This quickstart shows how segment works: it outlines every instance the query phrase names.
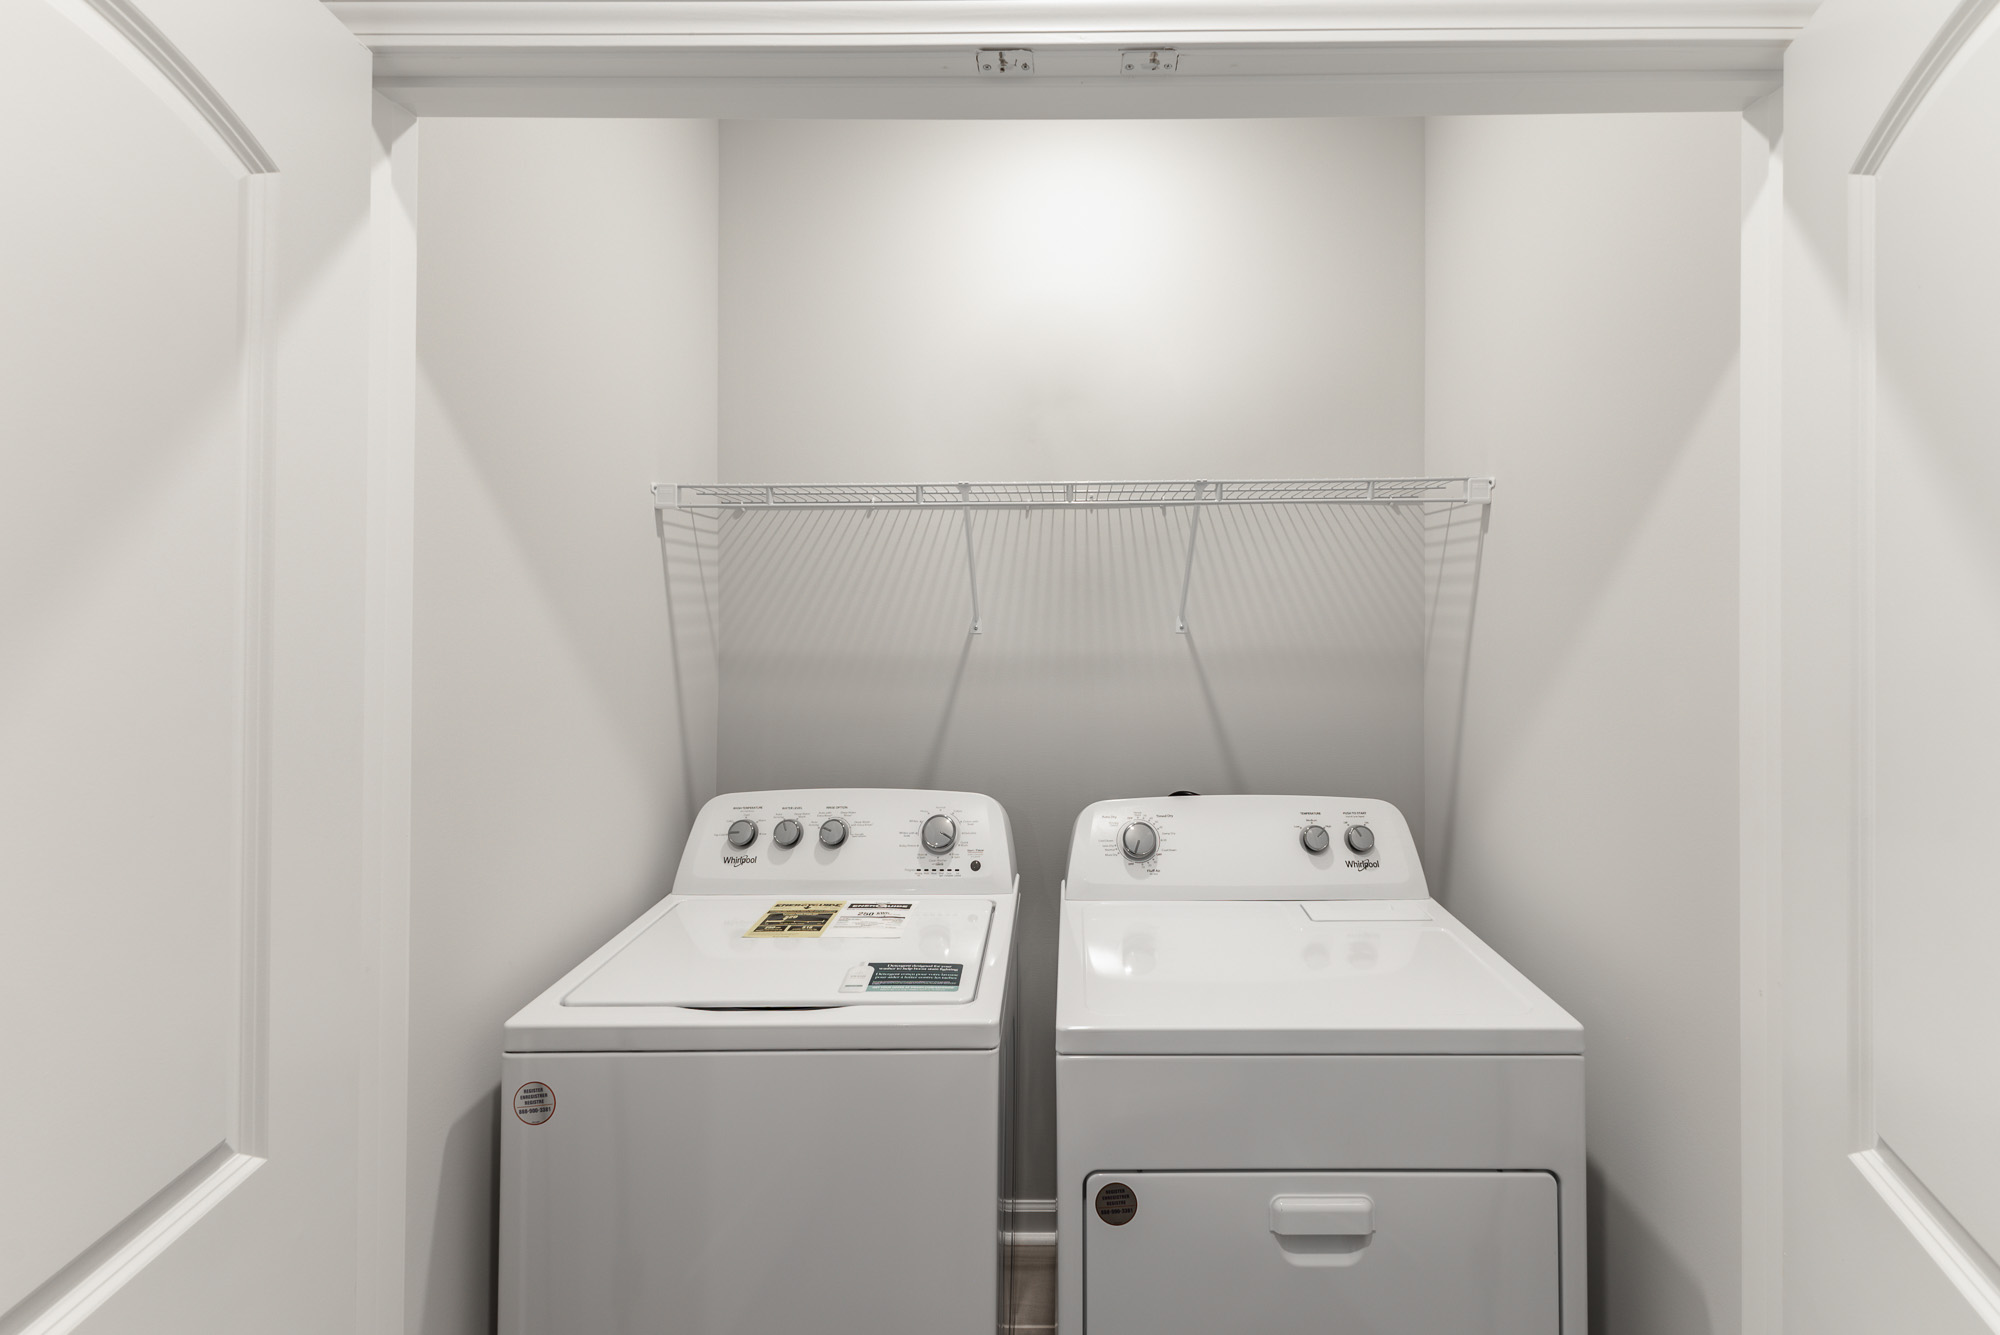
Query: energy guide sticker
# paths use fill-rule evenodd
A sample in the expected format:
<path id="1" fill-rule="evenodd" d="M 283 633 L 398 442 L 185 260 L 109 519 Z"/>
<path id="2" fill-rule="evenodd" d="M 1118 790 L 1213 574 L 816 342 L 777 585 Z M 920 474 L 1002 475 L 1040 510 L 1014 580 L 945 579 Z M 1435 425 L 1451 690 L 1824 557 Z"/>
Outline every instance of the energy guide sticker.
<path id="1" fill-rule="evenodd" d="M 845 901 L 779 901 L 770 906 L 744 936 L 748 938 L 789 937 L 818 937 L 824 934 L 845 905 Z"/>
<path id="2" fill-rule="evenodd" d="M 914 905 L 909 902 L 849 902 L 830 923 L 825 932 L 826 937 L 897 939 L 903 936 L 907 920 Z"/>

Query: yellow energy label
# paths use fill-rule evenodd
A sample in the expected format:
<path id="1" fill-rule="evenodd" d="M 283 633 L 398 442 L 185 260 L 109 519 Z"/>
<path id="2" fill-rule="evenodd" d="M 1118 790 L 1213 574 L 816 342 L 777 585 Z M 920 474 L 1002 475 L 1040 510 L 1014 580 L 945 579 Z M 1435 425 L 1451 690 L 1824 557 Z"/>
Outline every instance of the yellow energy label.
<path id="1" fill-rule="evenodd" d="M 818 937 L 824 933 L 829 924 L 844 906 L 846 901 L 778 901 L 770 906 L 755 925 L 743 935 L 747 938 L 772 937 Z"/>

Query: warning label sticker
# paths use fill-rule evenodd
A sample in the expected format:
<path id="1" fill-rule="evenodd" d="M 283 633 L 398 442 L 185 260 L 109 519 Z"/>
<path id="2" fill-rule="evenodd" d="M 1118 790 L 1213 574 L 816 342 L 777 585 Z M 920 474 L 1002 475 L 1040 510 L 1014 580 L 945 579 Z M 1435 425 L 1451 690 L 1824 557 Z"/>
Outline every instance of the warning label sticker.
<path id="1" fill-rule="evenodd" d="M 913 907 L 911 902 L 849 902 L 828 925 L 824 934 L 829 937 L 897 939 L 903 935 L 906 921 Z"/>
<path id="2" fill-rule="evenodd" d="M 755 925 L 743 935 L 747 938 L 772 937 L 818 937 L 825 933 L 829 925 L 844 906 L 845 901 L 779 901 L 770 906 Z"/>
<path id="3" fill-rule="evenodd" d="M 955 992 L 959 988 L 964 968 L 962 963 L 906 962 L 859 964 L 849 971 L 841 987 L 842 992 Z"/>

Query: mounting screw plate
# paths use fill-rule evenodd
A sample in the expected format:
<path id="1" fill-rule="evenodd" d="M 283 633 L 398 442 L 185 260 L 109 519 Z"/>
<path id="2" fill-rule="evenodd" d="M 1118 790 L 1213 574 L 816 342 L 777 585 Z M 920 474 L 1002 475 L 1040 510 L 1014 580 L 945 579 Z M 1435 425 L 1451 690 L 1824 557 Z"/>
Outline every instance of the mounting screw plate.
<path id="1" fill-rule="evenodd" d="M 976 58 L 978 73 L 982 75 L 1025 75 L 1034 73 L 1032 49 L 984 49 L 977 52 Z"/>
<path id="2" fill-rule="evenodd" d="M 1120 71 L 1122 75 L 1150 75 L 1175 73 L 1178 69 L 1179 53 L 1171 48 L 1127 50 L 1120 52 Z"/>

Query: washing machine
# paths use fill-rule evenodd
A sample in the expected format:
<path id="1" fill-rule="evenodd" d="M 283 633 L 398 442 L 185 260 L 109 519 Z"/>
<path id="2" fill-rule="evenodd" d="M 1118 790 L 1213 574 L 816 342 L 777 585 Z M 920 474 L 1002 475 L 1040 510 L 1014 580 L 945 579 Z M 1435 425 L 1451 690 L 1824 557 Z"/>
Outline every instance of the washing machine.
<path id="1" fill-rule="evenodd" d="M 857 789 L 735 793 L 713 799 L 696 818 L 670 894 L 506 1023 L 502 1061 L 499 1331 L 509 1335 L 992 1335 L 999 1314 L 1006 1088 L 1017 880 L 1008 817 L 993 799 L 972 793 Z"/>
<path id="2" fill-rule="evenodd" d="M 1578 1023 L 1430 897 L 1406 820 L 1389 802 L 1333 797 L 1206 796 L 1097 802 L 1077 818 L 1062 899 L 1056 1045 L 1058 1117 L 1058 1328 L 1062 1335 L 1203 1335 L 1239 1329 L 1266 1335 L 1581 1335 L 1586 1324 L 1583 1031 Z"/>

